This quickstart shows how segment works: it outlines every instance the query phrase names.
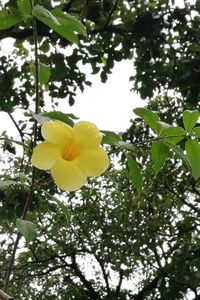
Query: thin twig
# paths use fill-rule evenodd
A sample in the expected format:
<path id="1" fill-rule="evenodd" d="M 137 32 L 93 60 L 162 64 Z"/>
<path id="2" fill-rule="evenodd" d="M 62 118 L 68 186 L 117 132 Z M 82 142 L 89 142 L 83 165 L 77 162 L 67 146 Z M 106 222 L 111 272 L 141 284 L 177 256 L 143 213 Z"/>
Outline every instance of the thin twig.
<path id="1" fill-rule="evenodd" d="M 15 143 L 19 145 L 24 147 L 29 148 L 28 145 L 23 144 L 22 142 L 18 141 L 5 137 L 0 137 L 0 140 L 8 142 Z"/>
<path id="2" fill-rule="evenodd" d="M 23 143 L 25 142 L 24 139 L 23 133 L 21 129 L 19 127 L 17 123 L 11 113 L 8 112 L 8 114 L 9 116 L 16 128 L 19 133 L 20 136 Z"/>
<path id="3" fill-rule="evenodd" d="M 108 18 L 104 26 L 104 29 L 106 29 L 109 24 L 109 23 L 114 12 L 117 7 L 118 1 L 119 0 L 115 0 L 115 2 L 112 9 L 109 14 Z"/>
<path id="4" fill-rule="evenodd" d="M 15 120 L 11 113 L 8 112 L 8 114 L 13 123 L 18 131 L 21 138 L 21 140 L 23 143 L 23 144 L 25 143 L 24 136 L 22 131 Z M 21 173 L 22 171 L 24 160 L 25 153 L 24 149 L 25 150 L 23 146 L 23 152 L 20 164 L 19 172 Z"/>
<path id="5" fill-rule="evenodd" d="M 14 264 L 15 256 L 17 249 L 20 238 L 20 234 L 18 233 L 16 238 L 13 251 L 10 259 L 8 268 L 7 268 L 5 280 L 4 287 L 4 292 L 7 292 L 10 279 L 10 277 L 12 270 Z"/>
<path id="6" fill-rule="evenodd" d="M 120 294 L 120 291 L 123 279 L 124 271 L 123 269 L 120 269 L 119 274 L 119 280 L 118 284 L 116 288 L 115 295 L 116 298 L 118 298 Z"/>

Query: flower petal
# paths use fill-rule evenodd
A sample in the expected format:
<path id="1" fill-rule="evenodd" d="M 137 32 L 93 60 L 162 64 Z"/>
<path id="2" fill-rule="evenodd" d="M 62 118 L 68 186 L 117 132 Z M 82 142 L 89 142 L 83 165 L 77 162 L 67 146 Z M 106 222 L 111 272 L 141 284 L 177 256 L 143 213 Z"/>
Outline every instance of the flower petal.
<path id="1" fill-rule="evenodd" d="M 40 144 L 39 144 L 34 148 L 33 153 L 31 159 L 31 163 L 36 167 L 43 170 L 47 170 L 51 168 L 55 163 L 55 162 L 61 158 L 62 152 L 62 147 L 61 147 L 58 145 L 48 142 L 45 141 Z"/>
<path id="2" fill-rule="evenodd" d="M 77 123 L 76 123 L 73 128 L 74 133 L 74 137 L 77 143 L 78 144 L 82 147 L 86 149 L 92 149 L 96 148 L 100 145 L 102 138 L 102 136 L 97 127 L 92 123 L 85 121 L 81 121 Z"/>
<path id="3" fill-rule="evenodd" d="M 105 150 L 101 148 L 96 149 L 98 150 L 90 150 L 82 151 L 76 159 L 77 163 L 80 168 L 86 175 L 87 176 L 99 176 L 108 168 L 109 164 L 109 159 L 107 154 Z"/>
<path id="4" fill-rule="evenodd" d="M 50 142 L 64 146 L 68 143 L 71 138 L 72 140 L 73 132 L 73 131 L 71 127 L 60 121 L 56 120 L 54 121 L 46 122 L 42 124 L 41 132 L 44 139 Z"/>
<path id="5" fill-rule="evenodd" d="M 83 186 L 84 185 L 86 181 L 86 177 L 84 173 L 78 168 L 76 163 L 73 161 L 68 161 L 61 159 L 52 167 L 51 172 L 52 176 L 55 181 L 56 185 L 61 189 L 67 191 L 73 191 L 77 190 Z"/>

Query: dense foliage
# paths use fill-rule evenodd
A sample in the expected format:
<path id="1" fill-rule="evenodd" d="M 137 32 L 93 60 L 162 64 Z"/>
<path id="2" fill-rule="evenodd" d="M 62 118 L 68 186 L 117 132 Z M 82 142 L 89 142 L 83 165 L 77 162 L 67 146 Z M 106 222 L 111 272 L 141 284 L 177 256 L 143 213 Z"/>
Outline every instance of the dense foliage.
<path id="1" fill-rule="evenodd" d="M 132 299 L 136 300 L 175 299 L 200 299 L 199 279 L 200 275 L 199 201 L 200 155 L 199 103 L 200 87 L 199 83 L 200 57 L 199 31 L 200 23 L 198 0 L 192 4 L 186 1 L 180 8 L 173 0 L 145 1 L 106 0 L 36 1 L 8 0 L 0 3 L 0 39 L 12 38 L 14 43 L 12 54 L 0 56 L 0 109 L 8 113 L 19 133 L 21 140 L 14 141 L 4 131 L 0 137 L 2 161 L 0 188 L 0 265 L 1 275 L 0 284 L 2 290 L 18 230 L 23 236 L 20 241 L 7 293 L 19 299 Z M 76 120 L 76 116 L 53 112 L 45 112 L 45 106 L 50 100 L 55 110 L 59 110 L 59 99 L 64 98 L 73 106 L 78 88 L 84 92 L 85 85 L 91 85 L 82 65 L 89 64 L 93 74 L 99 74 L 102 81 L 106 81 L 115 63 L 129 58 L 133 66 L 133 74 L 130 79 L 133 83 L 133 89 L 144 99 L 148 99 L 148 108 L 139 108 L 134 111 L 137 116 L 128 131 L 123 133 L 103 132 L 103 143 L 110 156 L 110 167 L 101 177 L 89 179 L 86 185 L 76 192 L 63 192 L 55 186 L 49 172 L 34 170 L 34 183 L 30 158 L 34 142 L 33 122 L 43 123 L 48 118 L 61 120 L 72 127 Z M 31 114 L 29 108 L 35 104 L 35 70 L 39 66 L 40 99 L 40 114 Z M 33 36 L 33 20 L 36 21 L 39 53 L 37 66 L 33 59 L 35 52 L 35 42 Z M 25 203 L 30 194 L 30 186 L 35 187 L 26 222 L 22 217 Z M 24 113 L 24 119 L 16 123 L 13 112 L 19 107 Z M 42 139 L 38 130 L 37 141 Z"/>

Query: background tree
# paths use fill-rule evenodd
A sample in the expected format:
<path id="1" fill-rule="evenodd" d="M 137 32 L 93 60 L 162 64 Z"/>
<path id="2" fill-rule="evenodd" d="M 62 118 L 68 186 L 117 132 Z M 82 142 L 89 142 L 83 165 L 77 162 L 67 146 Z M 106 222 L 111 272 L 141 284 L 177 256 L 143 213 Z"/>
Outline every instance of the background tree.
<path id="1" fill-rule="evenodd" d="M 99 73 L 104 83 L 107 79 L 116 61 L 133 58 L 133 89 L 140 93 L 141 97 L 149 99 L 147 109 L 135 109 L 137 118 L 133 120 L 131 128 L 125 133 L 104 132 L 103 142 L 109 151 L 111 162 L 109 170 L 100 178 L 91 178 L 79 192 L 64 193 L 57 189 L 48 173 L 37 170 L 34 196 L 29 211 L 28 220 L 37 224 L 37 238 L 21 242 L 9 287 L 9 294 L 21 299 L 184 299 L 200 299 L 199 284 L 199 189 L 200 163 L 198 111 L 183 112 L 187 109 L 198 108 L 199 86 L 199 2 L 192 5 L 186 2 L 184 8 L 180 8 L 170 1 L 78 1 L 41 1 L 41 5 L 57 16 L 51 8 L 56 7 L 80 20 L 87 28 L 87 38 L 83 35 L 84 31 L 79 23 L 73 23 L 66 39 L 63 32 L 58 32 L 55 22 L 50 26 L 41 11 L 34 9 L 34 15 L 37 19 L 37 27 L 39 47 L 41 109 L 44 113 L 47 94 L 51 96 L 53 105 L 61 98 L 66 98 L 73 105 L 77 89 L 84 90 L 84 86 L 91 84 L 82 70 L 82 64 L 90 64 L 93 74 Z M 24 1 L 5 1 L 1 6 L 0 39 L 11 37 L 15 40 L 13 53 L 8 57 L 0 58 L 1 110 L 8 112 L 20 134 L 24 150 L 22 158 L 17 154 L 13 140 L 5 132 L 2 136 L 2 151 L 7 154 L 7 163 L 1 171 L 1 205 L 0 209 L 1 225 L 1 283 L 2 287 L 13 248 L 16 232 L 16 219 L 21 217 L 29 189 L 31 167 L 29 161 L 31 153 L 33 116 L 27 112 L 28 108 L 33 102 L 35 92 L 34 79 L 34 64 L 31 52 L 34 48 L 32 24 L 28 17 L 30 8 L 25 7 Z M 60 119 L 70 125 L 75 121 L 74 116 L 53 112 L 45 114 L 47 118 Z M 12 114 L 16 107 L 22 108 L 26 113 L 26 119 L 17 124 Z M 44 115 L 34 116 L 39 122 L 44 122 Z M 72 46 L 72 41 L 78 44 Z"/>

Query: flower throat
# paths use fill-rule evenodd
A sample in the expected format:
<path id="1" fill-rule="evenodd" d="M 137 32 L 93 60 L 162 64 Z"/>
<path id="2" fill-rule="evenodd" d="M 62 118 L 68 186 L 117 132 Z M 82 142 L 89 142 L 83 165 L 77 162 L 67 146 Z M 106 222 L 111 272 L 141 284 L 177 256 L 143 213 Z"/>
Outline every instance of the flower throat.
<path id="1" fill-rule="evenodd" d="M 73 139 L 72 141 L 68 143 L 68 145 L 64 148 L 62 156 L 64 160 L 70 161 L 74 160 L 79 153 L 79 148 L 75 141 Z"/>

